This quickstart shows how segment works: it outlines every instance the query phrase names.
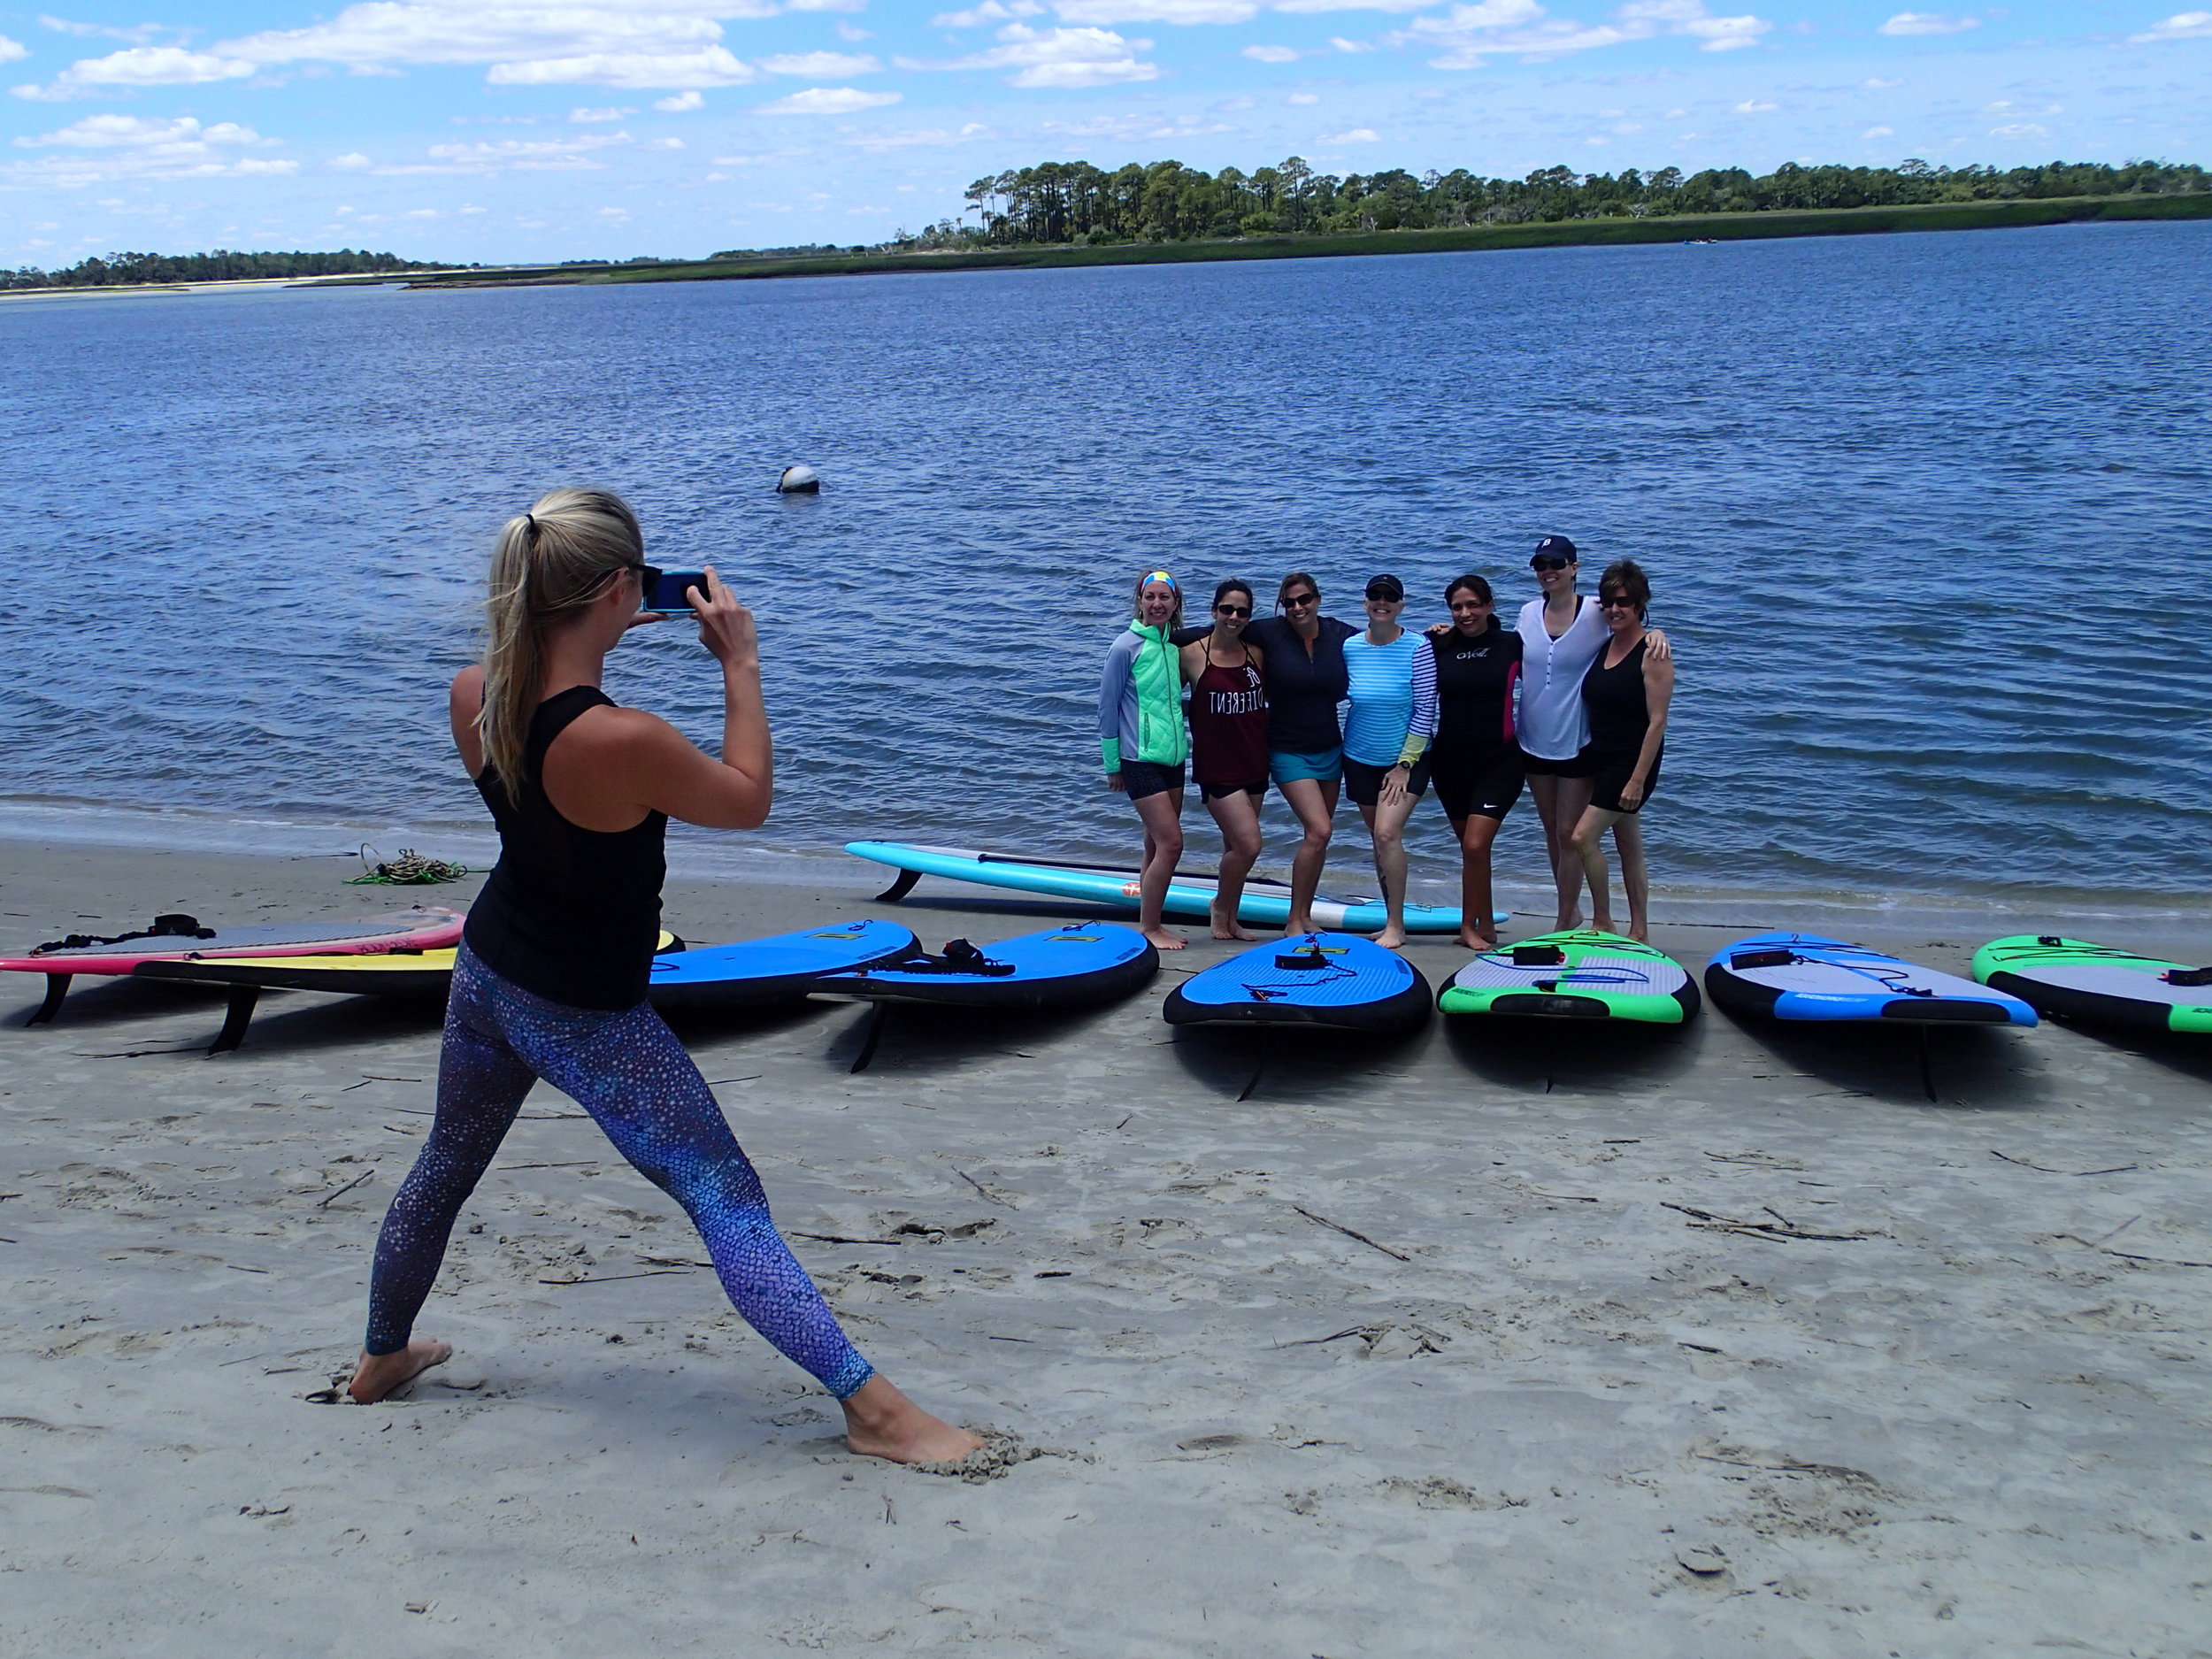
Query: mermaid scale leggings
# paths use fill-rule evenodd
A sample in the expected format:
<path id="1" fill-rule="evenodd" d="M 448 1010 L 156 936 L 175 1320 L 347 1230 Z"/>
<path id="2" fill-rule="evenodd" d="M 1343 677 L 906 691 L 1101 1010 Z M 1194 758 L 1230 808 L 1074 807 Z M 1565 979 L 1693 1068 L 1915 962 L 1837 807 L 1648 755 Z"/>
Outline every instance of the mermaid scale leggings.
<path id="1" fill-rule="evenodd" d="M 372 1278 L 366 1351 L 378 1356 L 403 1348 L 440 1267 L 457 1214 L 490 1164 L 531 1085 L 541 1077 L 581 1103 L 624 1157 L 680 1205 L 696 1226 L 733 1307 L 769 1341 L 843 1401 L 866 1383 L 873 1370 L 849 1342 L 822 1296 L 773 1226 L 761 1183 L 692 1060 L 657 1014 L 645 1002 L 618 1013 L 578 1009 L 538 997 L 496 976 L 464 946 L 458 953 L 446 1017 L 434 1125 L 382 1225 Z"/>

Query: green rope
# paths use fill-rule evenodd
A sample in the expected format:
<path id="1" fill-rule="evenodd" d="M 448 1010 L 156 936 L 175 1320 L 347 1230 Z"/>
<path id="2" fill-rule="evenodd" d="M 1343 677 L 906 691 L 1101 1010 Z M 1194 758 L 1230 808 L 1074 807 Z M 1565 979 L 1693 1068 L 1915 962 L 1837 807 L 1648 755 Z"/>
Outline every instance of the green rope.
<path id="1" fill-rule="evenodd" d="M 412 849 L 403 849 L 396 859 L 371 864 L 371 856 L 377 849 L 364 843 L 360 856 L 367 872 L 361 877 L 349 879 L 346 885 L 428 885 L 447 883 L 465 879 L 472 872 L 465 865 L 427 857 Z"/>

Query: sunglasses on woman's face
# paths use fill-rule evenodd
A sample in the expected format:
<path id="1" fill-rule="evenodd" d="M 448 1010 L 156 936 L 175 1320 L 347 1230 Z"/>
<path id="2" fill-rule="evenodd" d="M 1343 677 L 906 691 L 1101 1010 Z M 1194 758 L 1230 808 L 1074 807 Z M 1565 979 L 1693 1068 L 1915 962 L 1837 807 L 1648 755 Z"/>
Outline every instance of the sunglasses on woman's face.
<path id="1" fill-rule="evenodd" d="M 1282 603 L 1287 607 L 1302 607 L 1318 603 L 1318 594 L 1310 592 L 1286 595 Z"/>
<path id="2" fill-rule="evenodd" d="M 1563 557 L 1540 555 L 1531 557 L 1531 569 L 1540 572 L 1560 571 L 1567 568 L 1574 562 Z"/>
<path id="3" fill-rule="evenodd" d="M 1601 609 L 1624 609 L 1632 610 L 1635 608 L 1637 603 L 1627 595 L 1617 595 L 1603 598 L 1601 602 Z"/>
<path id="4" fill-rule="evenodd" d="M 1251 614 L 1251 607 L 1224 603 L 1216 605 L 1214 609 L 1217 614 L 1233 618 L 1249 618 Z"/>

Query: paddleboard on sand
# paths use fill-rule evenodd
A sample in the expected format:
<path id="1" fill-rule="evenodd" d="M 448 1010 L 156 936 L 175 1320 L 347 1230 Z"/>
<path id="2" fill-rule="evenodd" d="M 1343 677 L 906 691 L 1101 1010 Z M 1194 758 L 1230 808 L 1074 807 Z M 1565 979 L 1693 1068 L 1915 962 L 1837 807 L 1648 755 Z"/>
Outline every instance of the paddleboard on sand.
<path id="1" fill-rule="evenodd" d="M 1804 1021 L 1886 1021 L 1924 1025 L 1979 1023 L 2033 1026 L 2038 1021 L 2033 1008 L 2017 997 L 1862 946 L 1816 935 L 1770 932 L 1740 939 L 1714 955 L 1705 972 L 1706 989 L 1716 1003 L 1733 1014 Z"/>
<path id="2" fill-rule="evenodd" d="M 939 956 L 920 956 L 820 978 L 810 987 L 816 993 L 846 995 L 875 1001 L 925 1002 L 941 1006 L 999 1010 L 1046 1010 L 1092 1005 L 1125 996 L 1153 979 L 1158 968 L 1157 950 L 1133 928 L 1089 921 L 976 946 L 964 940 L 951 941 Z"/>
<path id="3" fill-rule="evenodd" d="M 1139 897 L 1138 874 L 1133 871 L 964 849 L 880 841 L 848 842 L 847 852 L 904 872 L 877 902 L 895 902 L 905 896 L 924 874 L 1019 891 L 1136 909 Z M 1317 897 L 1310 918 L 1319 928 L 1379 933 L 1387 921 L 1385 905 L 1379 897 Z M 1288 919 L 1291 895 L 1287 884 L 1253 878 L 1246 882 L 1238 916 L 1243 923 L 1281 926 Z M 1207 921 L 1217 887 L 1212 876 L 1179 873 L 1171 883 L 1163 911 L 1168 918 Z M 1457 933 L 1463 923 L 1459 908 L 1407 904 L 1404 922 L 1409 932 Z"/>
<path id="4" fill-rule="evenodd" d="M 658 1008 L 738 1008 L 763 1006 L 800 1000 L 824 976 L 921 953 L 915 933 L 902 926 L 872 918 L 836 922 L 779 935 L 656 956 L 647 997 Z"/>
<path id="5" fill-rule="evenodd" d="M 1307 1025 L 1379 1033 L 1410 1030 L 1429 1017 L 1432 993 L 1426 979 L 1404 958 L 1355 933 L 1317 931 L 1257 946 L 1196 973 L 1170 994 L 1164 1009 L 1164 1018 L 1175 1025 Z"/>
<path id="6" fill-rule="evenodd" d="M 1993 989 L 2014 995 L 2046 1014 L 2141 1030 L 2212 1034 L 2212 967 L 2189 965 L 2055 935 L 2018 935 L 1992 941 L 1974 955 L 1974 977 Z"/>
<path id="7" fill-rule="evenodd" d="M 140 964 L 131 977 L 227 987 L 232 996 L 222 1031 L 208 1051 L 212 1054 L 235 1049 L 242 1041 L 261 993 L 265 990 L 297 990 L 397 998 L 443 998 L 449 992 L 458 950 L 449 947 L 424 950 L 399 949 L 374 955 L 335 955 L 159 960 Z M 684 942 L 675 934 L 661 932 L 657 950 L 681 951 Z"/>
<path id="8" fill-rule="evenodd" d="M 130 975 L 142 963 L 165 960 L 311 955 L 367 955 L 395 950 L 430 950 L 456 945 L 461 935 L 463 914 L 445 907 L 420 906 L 373 917 L 335 921 L 263 923 L 233 927 L 204 927 L 188 914 L 157 916 L 150 928 L 107 939 L 74 934 L 19 956 L 0 957 L 0 972 L 39 972 L 47 975 L 46 1000 L 26 1024 L 37 1025 L 52 1020 L 73 977 Z"/>
<path id="9" fill-rule="evenodd" d="M 1695 981 L 1681 965 L 1655 948 L 1619 935 L 1586 929 L 1552 933 L 1480 954 L 1451 978 L 1439 995 L 1439 1006 L 1445 1014 L 1609 1020 L 1661 1025 L 1680 1025 L 1699 1012 L 1700 998 Z"/>

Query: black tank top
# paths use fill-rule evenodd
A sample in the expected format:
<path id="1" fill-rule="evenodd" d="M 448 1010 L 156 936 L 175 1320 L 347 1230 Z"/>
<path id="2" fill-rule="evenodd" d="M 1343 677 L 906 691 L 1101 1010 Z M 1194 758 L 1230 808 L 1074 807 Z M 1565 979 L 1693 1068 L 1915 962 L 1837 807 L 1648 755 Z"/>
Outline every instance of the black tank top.
<path id="1" fill-rule="evenodd" d="M 1640 640 L 1619 664 L 1608 667 L 1606 660 L 1610 642 L 1587 671 L 1582 684 L 1582 695 L 1589 718 L 1590 748 L 1601 750 L 1632 750 L 1640 747 L 1649 724 L 1643 675 L 1643 665 L 1648 640 Z"/>
<path id="2" fill-rule="evenodd" d="M 472 951 L 495 973 L 535 995 L 571 1007 L 623 1010 L 643 1000 L 659 933 L 666 815 L 656 810 L 630 830 L 605 833 L 580 828 L 562 817 L 544 793 L 541 780 L 542 763 L 552 741 L 585 711 L 615 703 L 596 687 L 577 686 L 544 700 L 532 716 L 518 804 L 488 765 L 476 781 L 500 831 L 503 854 L 465 919 L 465 936 Z"/>

